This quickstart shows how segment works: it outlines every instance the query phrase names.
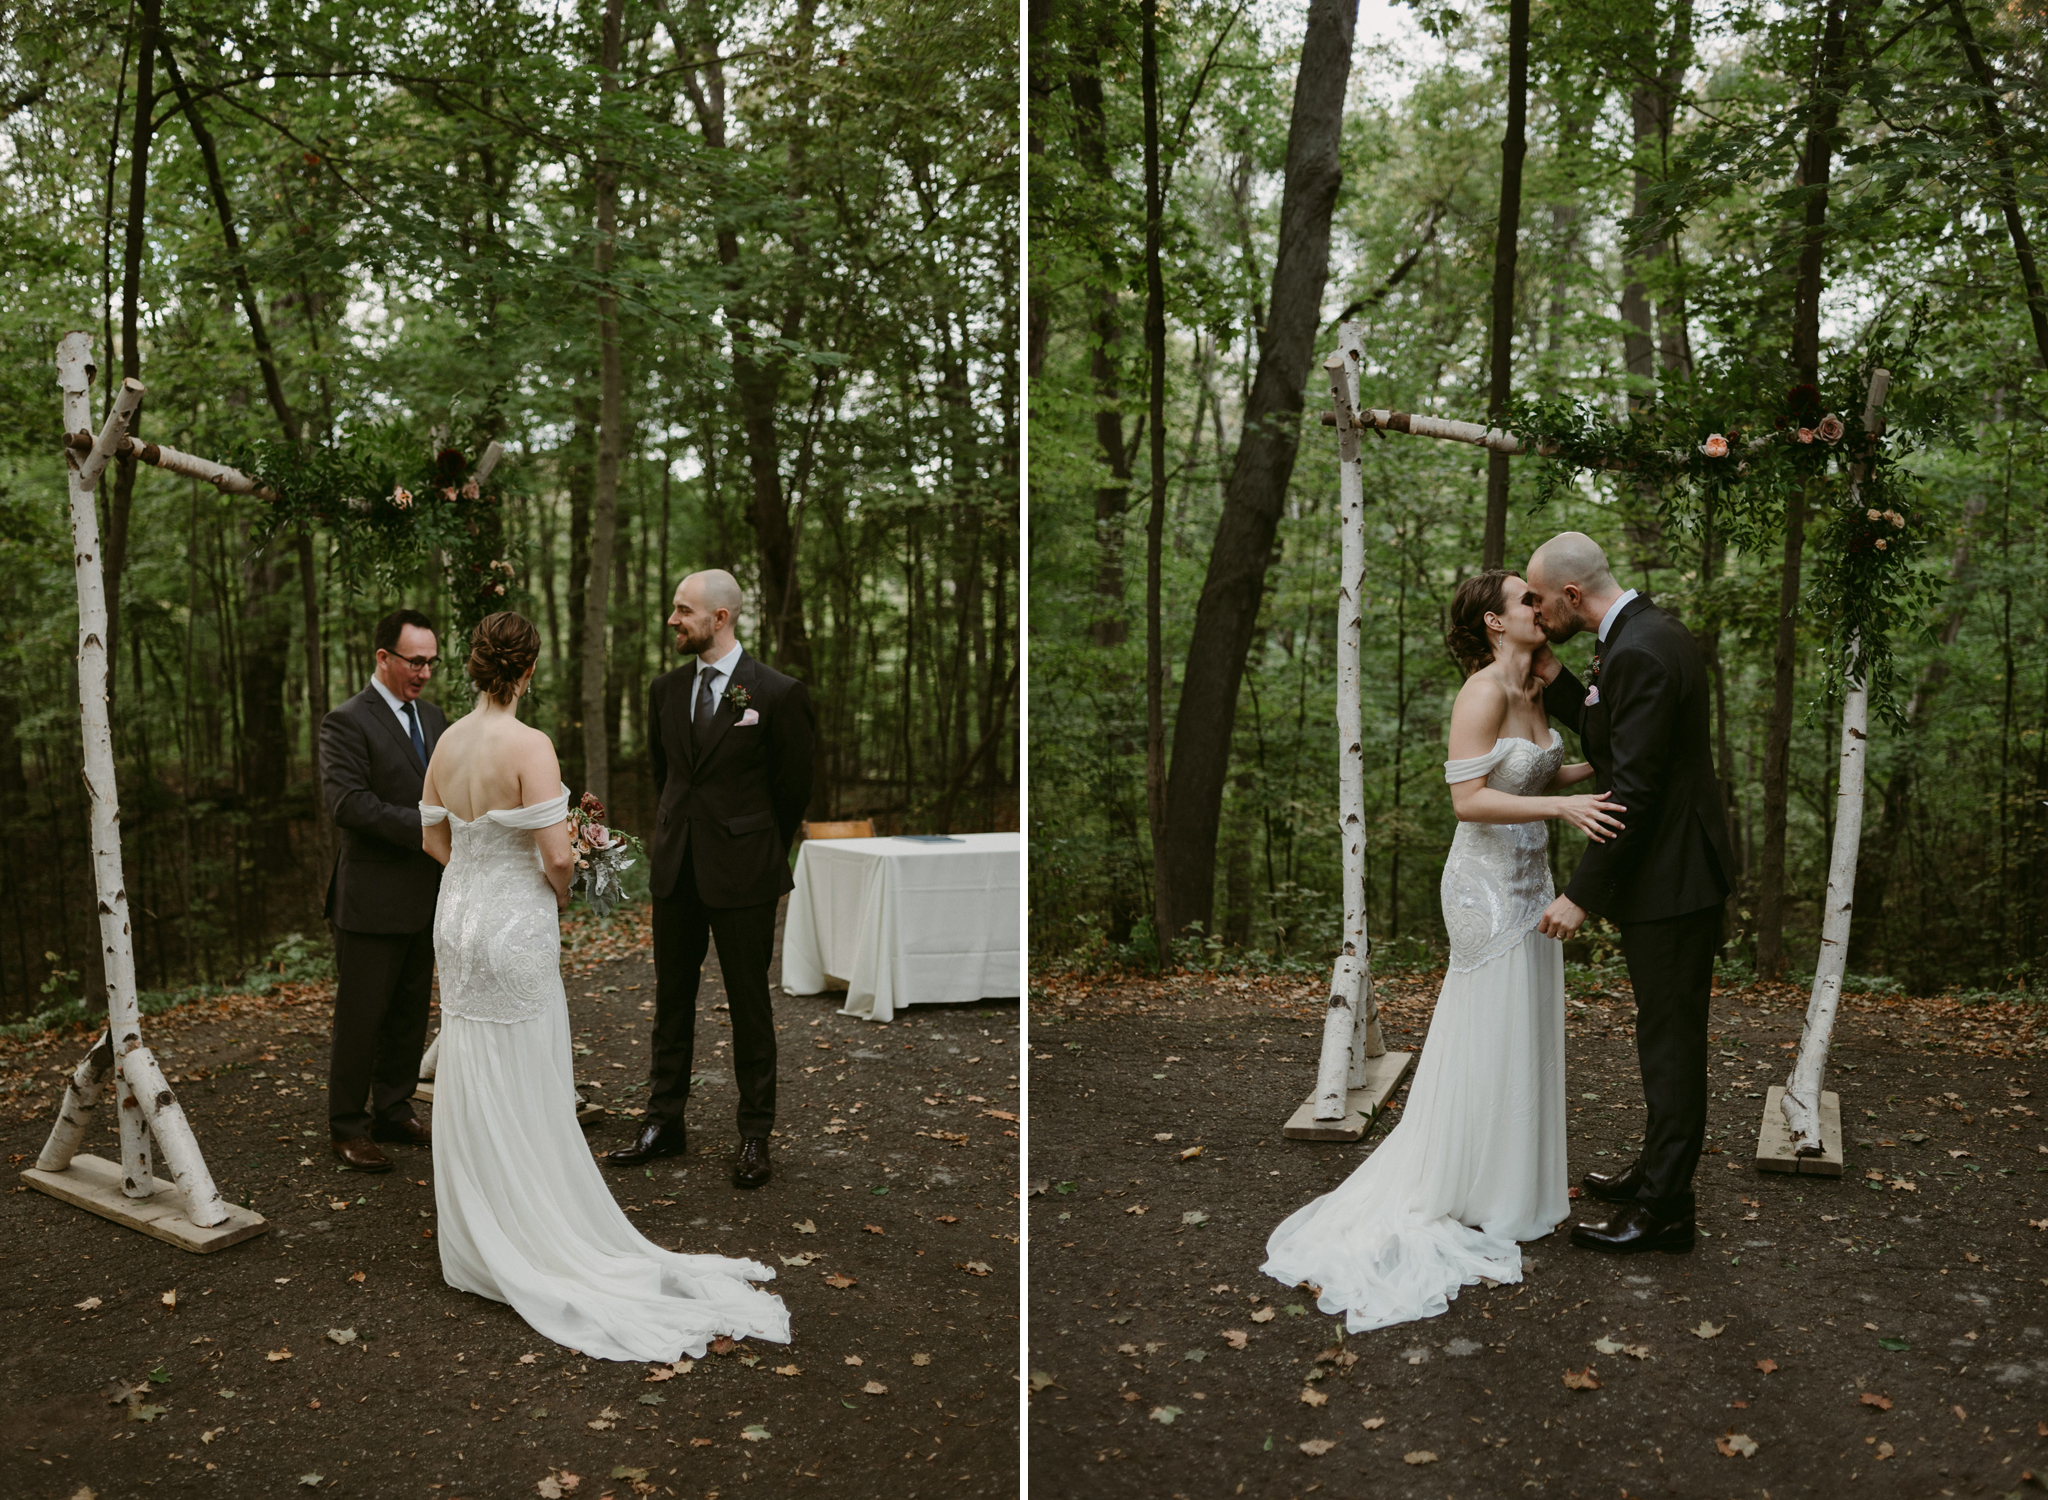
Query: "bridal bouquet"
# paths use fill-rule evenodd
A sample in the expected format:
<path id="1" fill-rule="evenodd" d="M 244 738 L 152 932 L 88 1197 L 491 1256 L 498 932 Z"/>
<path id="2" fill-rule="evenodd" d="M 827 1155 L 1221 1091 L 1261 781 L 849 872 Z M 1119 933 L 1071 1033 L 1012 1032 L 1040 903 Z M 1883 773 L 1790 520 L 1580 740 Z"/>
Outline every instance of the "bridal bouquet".
<path id="1" fill-rule="evenodd" d="M 622 875 L 634 864 L 639 841 L 604 824 L 605 807 L 593 794 L 586 792 L 568 814 L 571 842 L 576 863 L 570 886 L 571 896 L 581 895 L 599 918 L 607 917 L 613 908 L 626 899 Z"/>

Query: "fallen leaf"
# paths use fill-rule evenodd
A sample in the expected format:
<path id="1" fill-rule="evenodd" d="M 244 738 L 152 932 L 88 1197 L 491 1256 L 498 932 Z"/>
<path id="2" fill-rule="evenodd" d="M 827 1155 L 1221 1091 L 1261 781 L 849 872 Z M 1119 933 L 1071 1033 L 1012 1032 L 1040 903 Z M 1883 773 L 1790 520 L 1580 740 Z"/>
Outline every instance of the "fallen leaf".
<path id="1" fill-rule="evenodd" d="M 1973 1156 L 1973 1153 L 1966 1149 L 1951 1149 L 1946 1154 L 1951 1159 L 1959 1159 Z"/>
<path id="2" fill-rule="evenodd" d="M 1386 1419 L 1379 1415 L 1369 1419 L 1365 1419 L 1361 1424 L 1363 1429 L 1369 1431 L 1377 1430 L 1385 1425 Z"/>
<path id="3" fill-rule="evenodd" d="M 1155 1406 L 1148 1415 L 1149 1419 L 1157 1421 L 1162 1425 L 1171 1426 L 1179 1416 L 1184 1414 L 1183 1409 L 1175 1406 Z"/>
<path id="4" fill-rule="evenodd" d="M 317 1488 L 324 1480 L 324 1476 L 318 1473 L 307 1473 L 299 1476 L 298 1483 L 309 1488 Z"/>
<path id="5" fill-rule="evenodd" d="M 344 1329 L 330 1328 L 324 1337 L 338 1345 L 344 1346 L 357 1341 L 357 1334 L 355 1329 L 351 1328 Z"/>
<path id="6" fill-rule="evenodd" d="M 1878 1341 L 1881 1347 L 1892 1352 L 1910 1352 L 1911 1346 L 1907 1339 L 1895 1337 L 1881 1337 Z"/>
<path id="7" fill-rule="evenodd" d="M 1775 1361 L 1767 1357 L 1756 1361 L 1754 1366 L 1760 1373 L 1768 1374 L 1776 1371 L 1779 1367 Z"/>
<path id="8" fill-rule="evenodd" d="M 279 1362 L 292 1359 L 294 1357 L 287 1347 L 274 1351 L 267 1352 L 266 1359 L 270 1362 Z"/>
<path id="9" fill-rule="evenodd" d="M 1010 1122 L 1018 1122 L 1019 1116 L 1015 1113 L 999 1110 L 986 1109 L 979 1112 L 983 1116 Z"/>
<path id="10" fill-rule="evenodd" d="M 855 1354 L 851 1354 L 844 1357 L 844 1363 L 849 1366 L 858 1367 L 864 1365 L 864 1359 L 861 1355 Z"/>
<path id="11" fill-rule="evenodd" d="M 1416 1450 L 1405 1453 L 1403 1457 L 1406 1464 L 1413 1465 L 1421 1465 L 1433 1463 L 1438 1461 L 1438 1455 L 1432 1451 L 1426 1450 Z"/>
<path id="12" fill-rule="evenodd" d="M 1306 1386 L 1300 1393 L 1300 1403 L 1315 1407 L 1327 1405 L 1329 1398 L 1327 1394 Z"/>
<path id="13" fill-rule="evenodd" d="M 366 1279 L 366 1273 L 360 1270 L 350 1275 L 349 1280 L 354 1283 L 363 1283 Z"/>
<path id="14" fill-rule="evenodd" d="M 102 1305 L 102 1299 L 97 1296 L 90 1296 L 74 1304 L 75 1308 L 85 1311 L 90 1311 L 96 1309 Z"/>
<path id="15" fill-rule="evenodd" d="M 177 1303 L 177 1293 L 175 1289 L 169 1289 L 160 1296 L 160 1304 L 169 1309 L 175 1310 Z"/>
<path id="16" fill-rule="evenodd" d="M 1139 1204 L 1130 1206 L 1124 1210 L 1127 1215 L 1141 1216 L 1149 1211 L 1148 1205 Z"/>
<path id="17" fill-rule="evenodd" d="M 1859 1399 L 1860 1403 L 1881 1410 L 1890 1410 L 1894 1403 L 1886 1396 L 1872 1392 L 1863 1392 Z"/>
<path id="18" fill-rule="evenodd" d="M 1224 1330 L 1221 1337 L 1231 1348 L 1239 1350 L 1244 1349 L 1247 1345 L 1249 1336 L 1247 1331 L 1238 1329 Z"/>
<path id="19" fill-rule="evenodd" d="M 784 1266 L 799 1267 L 807 1266 L 819 1257 L 815 1253 L 806 1252 L 791 1256 L 781 1256 L 780 1260 Z"/>
<path id="20" fill-rule="evenodd" d="M 614 1479 L 626 1479 L 632 1481 L 640 1481 L 645 1480 L 649 1472 L 648 1468 L 636 1468 L 620 1465 L 614 1467 L 609 1476 Z"/>
<path id="21" fill-rule="evenodd" d="M 202 1432 L 200 1440 L 204 1444 L 209 1444 L 228 1429 L 224 1426 Z"/>
<path id="22" fill-rule="evenodd" d="M 1183 1213 L 1182 1218 L 1182 1223 L 1188 1226 L 1199 1227 L 1209 1222 L 1209 1216 L 1202 1210 L 1191 1210 Z"/>
<path id="23" fill-rule="evenodd" d="M 1716 1448 L 1724 1456 L 1732 1457 L 1736 1456 L 1749 1457 L 1757 1451 L 1758 1443 L 1745 1434 L 1737 1433 L 1731 1428 L 1722 1436 L 1715 1439 Z"/>
<path id="24" fill-rule="evenodd" d="M 866 1232 L 876 1235 L 884 1235 L 885 1231 L 880 1225 L 868 1224 L 863 1226 Z"/>
<path id="25" fill-rule="evenodd" d="M 862 1388 L 865 1394 L 879 1396 L 887 1393 L 887 1388 L 884 1383 L 874 1380 L 868 1380 Z"/>
<path id="26" fill-rule="evenodd" d="M 647 1382 L 662 1382 L 674 1378 L 676 1372 L 667 1366 L 658 1366 L 649 1369 L 643 1379 Z"/>
<path id="27" fill-rule="evenodd" d="M 912 1354 L 911 1361 L 914 1366 L 924 1367 L 931 1365 L 931 1357 L 928 1353 L 918 1352 Z"/>
<path id="28" fill-rule="evenodd" d="M 1959 1422 L 1967 1419 L 1967 1412 L 1958 1404 L 1952 1406 L 1950 1409 Z"/>
<path id="29" fill-rule="evenodd" d="M 795 1232 L 802 1234 L 813 1234 L 817 1232 L 815 1225 L 811 1220 L 807 1219 L 793 1225 Z"/>
<path id="30" fill-rule="evenodd" d="M 1030 1387 L 1035 1392 L 1056 1385 L 1057 1381 L 1050 1373 L 1042 1370 L 1031 1371 L 1030 1378 Z"/>
<path id="31" fill-rule="evenodd" d="M 825 1277 L 826 1284 L 835 1288 L 842 1289 L 856 1285 L 857 1279 L 836 1273 Z"/>
<path id="32" fill-rule="evenodd" d="M 974 1276 L 983 1277 L 991 1274 L 992 1268 L 988 1263 L 977 1260 L 959 1264 L 959 1268 Z"/>
<path id="33" fill-rule="evenodd" d="M 1259 1309 L 1251 1315 L 1251 1321 L 1263 1323 L 1272 1321 L 1277 1315 L 1277 1310 L 1270 1305 Z"/>
<path id="34" fill-rule="evenodd" d="M 140 1403 L 131 1400 L 128 1409 L 128 1420 L 150 1422 L 165 1414 L 170 1409 L 166 1406 Z"/>
<path id="35" fill-rule="evenodd" d="M 1704 1319 L 1690 1331 L 1702 1339 L 1710 1339 L 1718 1336 L 1725 1330 L 1725 1325 L 1714 1325 Z"/>
<path id="36" fill-rule="evenodd" d="M 799 1376 L 802 1372 L 800 1368 L 793 1364 L 774 1368 L 774 1373 L 780 1376 L 789 1377 Z"/>
<path id="37" fill-rule="evenodd" d="M 1599 1353 L 1610 1356 L 1624 1353 L 1638 1360 L 1649 1358 L 1650 1350 L 1647 1345 L 1629 1345 L 1618 1341 L 1609 1336 L 1604 1335 L 1591 1346 Z"/>
<path id="38" fill-rule="evenodd" d="M 1200 1145 L 1182 1150 L 1179 1154 L 1179 1160 L 1188 1161 L 1201 1157 L 1204 1148 Z"/>
<path id="39" fill-rule="evenodd" d="M 1880 1461 L 1891 1458 L 1896 1450 L 1890 1442 L 1880 1442 L 1875 1447 L 1875 1457 Z"/>
<path id="40" fill-rule="evenodd" d="M 954 1224 L 959 1222 L 958 1217 L 950 1214 L 935 1216 L 935 1222 L 946 1224 Z"/>
<path id="41" fill-rule="evenodd" d="M 1172 1132 L 1155 1133 L 1153 1137 L 1154 1142 L 1162 1143 L 1169 1142 L 1174 1138 Z"/>
<path id="42" fill-rule="evenodd" d="M 518 1357 L 517 1363 L 524 1365 L 531 1365 L 537 1362 L 538 1355 L 534 1353 L 528 1353 Z"/>
<path id="43" fill-rule="evenodd" d="M 1302 1441 L 1298 1446 L 1300 1451 L 1310 1456 L 1321 1456 L 1331 1450 L 1335 1445 L 1334 1440 L 1320 1439 Z"/>
<path id="44" fill-rule="evenodd" d="M 1965 1251 L 1965 1260 L 1972 1264 L 1977 1264 L 1981 1263 L 1981 1256 L 1974 1252 L 1969 1252 Z"/>
<path id="45" fill-rule="evenodd" d="M 1568 1388 L 1582 1390 L 1595 1390 L 1601 1388 L 1601 1384 L 1597 1379 L 1593 1368 L 1590 1364 L 1583 1369 L 1576 1372 L 1566 1368 L 1562 1376 L 1563 1382 Z"/>
<path id="46" fill-rule="evenodd" d="M 708 1447 L 713 1445 L 713 1440 L 706 1438 L 691 1438 L 689 1444 L 693 1447 Z"/>
<path id="47" fill-rule="evenodd" d="M 665 1404 L 666 1398 L 659 1393 L 650 1392 L 639 1395 L 636 1399 L 637 1404 L 649 1406 L 657 1406 Z"/>

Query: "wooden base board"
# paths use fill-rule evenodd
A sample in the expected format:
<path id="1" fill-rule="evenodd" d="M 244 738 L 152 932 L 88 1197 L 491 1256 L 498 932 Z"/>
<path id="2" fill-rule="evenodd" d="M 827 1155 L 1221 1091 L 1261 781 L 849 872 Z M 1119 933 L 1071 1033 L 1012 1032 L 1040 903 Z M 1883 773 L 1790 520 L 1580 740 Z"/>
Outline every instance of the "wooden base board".
<path id="1" fill-rule="evenodd" d="M 1838 1094 L 1824 1091 L 1821 1096 L 1820 1113 L 1824 1151 L 1817 1155 L 1799 1155 L 1794 1152 L 1791 1131 L 1782 1111 L 1783 1086 L 1771 1086 L 1767 1092 L 1754 1165 L 1761 1171 L 1839 1177 L 1844 1173 L 1843 1142 Z"/>
<path id="2" fill-rule="evenodd" d="M 1282 1136 L 1291 1139 L 1354 1142 L 1366 1135 L 1374 1115 L 1398 1085 L 1414 1057 L 1413 1053 L 1391 1051 L 1365 1061 L 1365 1086 L 1348 1091 L 1346 1114 L 1342 1120 L 1328 1121 L 1315 1119 L 1315 1097 L 1312 1093 L 1297 1109 L 1283 1127 Z"/>
<path id="3" fill-rule="evenodd" d="M 432 1104 L 434 1097 L 434 1082 L 430 1079 L 422 1079 L 417 1082 L 412 1099 L 417 1102 Z"/>
<path id="4" fill-rule="evenodd" d="M 211 1228 L 194 1225 L 185 1217 L 182 1198 L 171 1184 L 155 1178 L 155 1197 L 134 1200 L 123 1194 L 121 1164 L 88 1154 L 77 1154 L 64 1172 L 48 1172 L 32 1168 L 21 1173 L 24 1182 L 40 1191 L 132 1229 L 194 1253 L 210 1253 L 265 1233 L 270 1226 L 259 1213 L 230 1204 L 227 1220 Z"/>

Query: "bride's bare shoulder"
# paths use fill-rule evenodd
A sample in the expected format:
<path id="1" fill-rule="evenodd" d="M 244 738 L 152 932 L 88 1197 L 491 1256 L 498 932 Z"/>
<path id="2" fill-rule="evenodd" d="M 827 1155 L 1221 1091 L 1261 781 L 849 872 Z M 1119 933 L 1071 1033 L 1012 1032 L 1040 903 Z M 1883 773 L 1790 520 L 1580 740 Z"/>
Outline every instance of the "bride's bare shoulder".
<path id="1" fill-rule="evenodd" d="M 1509 702 L 1508 689 L 1491 670 L 1480 670 L 1467 677 L 1454 699 L 1453 717 L 1476 719 L 1491 715 L 1496 723 L 1505 715 Z"/>

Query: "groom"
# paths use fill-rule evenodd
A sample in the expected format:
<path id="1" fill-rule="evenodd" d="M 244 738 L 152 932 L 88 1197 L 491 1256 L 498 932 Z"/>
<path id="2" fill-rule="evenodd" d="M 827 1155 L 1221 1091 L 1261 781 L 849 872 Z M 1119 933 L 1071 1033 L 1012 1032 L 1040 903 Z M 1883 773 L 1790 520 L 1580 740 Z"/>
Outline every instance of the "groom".
<path id="1" fill-rule="evenodd" d="M 696 667 L 664 674 L 651 684 L 648 743 L 658 808 L 651 848 L 652 942 L 656 974 L 656 1011 L 648 1113 L 634 1141 L 606 1159 L 627 1166 L 684 1152 L 700 970 L 714 938 L 730 1011 L 740 1142 L 731 1177 L 736 1188 L 759 1188 L 772 1176 L 767 1143 L 775 1117 L 776 1049 L 768 976 L 779 898 L 793 888 L 786 855 L 809 798 L 812 781 L 812 709 L 805 684 L 770 669 L 743 651 L 734 633 L 743 595 L 730 572 L 710 570 L 690 575 L 678 586 L 670 618 L 678 651 L 697 656 Z"/>
<path id="2" fill-rule="evenodd" d="M 1636 1036 L 1647 1111 L 1643 1148 L 1636 1161 L 1620 1174 L 1588 1173 L 1584 1191 L 1615 1206 L 1605 1222 L 1574 1226 L 1572 1244 L 1611 1253 L 1690 1250 L 1695 1234 L 1692 1180 L 1703 1143 L 1707 1109 L 1707 1026 L 1711 980 L 1734 863 L 1721 796 L 1710 758 L 1708 678 L 1699 648 L 1681 622 L 1631 589 L 1620 589 L 1597 542 L 1569 531 L 1551 539 L 1531 555 L 1526 578 L 1537 600 L 1538 620 L 1554 644 L 1591 629 L 1598 637 L 1588 681 L 1583 684 L 1546 650 L 1537 659 L 1549 715 L 1577 732 L 1598 779 L 1624 811 L 1625 829 L 1611 840 L 1589 844 L 1568 885 L 1543 914 L 1538 930 L 1561 940 L 1573 936 L 1591 910 L 1617 926 L 1637 1004 Z"/>
<path id="3" fill-rule="evenodd" d="M 388 1172 L 392 1164 L 376 1141 L 428 1145 L 431 1137 L 411 1108 L 427 1027 L 434 962 L 433 927 L 442 866 L 423 851 L 419 806 L 425 770 L 447 721 L 440 709 L 419 697 L 438 660 L 435 634 L 427 615 L 401 608 L 375 627 L 375 671 L 369 687 L 326 714 L 319 733 L 324 801 L 342 836 L 326 899 L 326 914 L 334 930 L 337 971 L 329 1086 L 331 1150 L 344 1167 L 365 1172 Z"/>

